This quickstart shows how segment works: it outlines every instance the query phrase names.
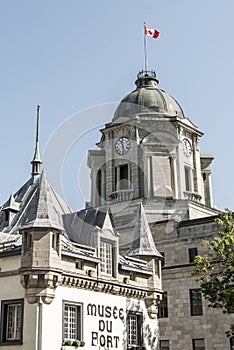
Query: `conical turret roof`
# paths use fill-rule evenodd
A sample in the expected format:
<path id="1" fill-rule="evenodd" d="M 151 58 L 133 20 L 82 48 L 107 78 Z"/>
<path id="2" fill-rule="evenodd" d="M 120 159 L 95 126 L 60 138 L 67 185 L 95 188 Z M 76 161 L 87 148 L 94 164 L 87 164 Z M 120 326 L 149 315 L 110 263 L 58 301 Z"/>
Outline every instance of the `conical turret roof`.
<path id="1" fill-rule="evenodd" d="M 139 207 L 135 228 L 134 237 L 129 252 L 126 254 L 129 256 L 153 256 L 162 258 L 162 256 L 156 248 L 150 228 L 148 223 L 142 203 L 141 203 Z"/>
<path id="2" fill-rule="evenodd" d="M 20 210 L 15 215 L 10 225 L 5 227 L 5 220 L 4 209 L 9 200 L 5 203 L 0 211 L 0 231 L 8 233 L 17 233 L 21 228 L 36 227 L 51 227 L 63 230 L 62 215 L 71 213 L 71 210 L 65 202 L 54 190 L 50 185 L 47 180 L 45 171 L 42 172 L 35 181 L 32 176 L 30 180 L 25 183 L 14 195 L 14 200 Z"/>
<path id="3" fill-rule="evenodd" d="M 31 199 L 30 206 L 26 209 L 25 214 L 25 222 L 21 223 L 23 227 L 51 227 L 59 229 L 63 228 L 61 213 L 59 212 L 57 204 L 54 200 L 54 196 L 52 190 L 52 189 L 48 183 L 46 176 L 44 169 L 38 182 L 38 185 L 34 194 Z"/>

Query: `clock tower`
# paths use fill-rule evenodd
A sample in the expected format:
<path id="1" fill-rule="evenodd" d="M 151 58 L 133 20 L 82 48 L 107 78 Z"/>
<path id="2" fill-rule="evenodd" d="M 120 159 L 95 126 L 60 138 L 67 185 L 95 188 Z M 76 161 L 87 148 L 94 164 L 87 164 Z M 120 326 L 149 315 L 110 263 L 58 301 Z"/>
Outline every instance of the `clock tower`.
<path id="1" fill-rule="evenodd" d="M 101 130 L 102 136 L 98 146 L 101 150 L 89 150 L 88 164 L 91 169 L 91 198 L 90 205 L 94 207 L 110 204 L 114 212 L 119 212 L 119 216 L 124 216 L 123 207 L 127 212 L 141 201 L 148 212 L 148 218 L 150 222 L 150 212 L 159 219 L 176 217 L 180 220 L 212 215 L 217 212 L 213 209 L 210 175 L 211 171 L 210 166 L 213 159 L 212 155 L 201 155 L 200 150 L 200 139 L 203 134 L 184 114 L 182 109 L 178 102 L 158 86 L 158 80 L 154 71 L 141 71 L 137 76 L 136 89 L 123 98 L 115 112 L 112 121 Z"/>

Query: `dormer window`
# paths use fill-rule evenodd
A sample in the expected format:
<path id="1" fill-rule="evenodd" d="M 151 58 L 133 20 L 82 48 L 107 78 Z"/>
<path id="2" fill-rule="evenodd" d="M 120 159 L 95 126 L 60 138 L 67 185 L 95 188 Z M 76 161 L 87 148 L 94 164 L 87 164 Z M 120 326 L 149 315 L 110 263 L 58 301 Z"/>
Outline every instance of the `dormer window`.
<path id="1" fill-rule="evenodd" d="M 96 252 L 98 259 L 99 257 L 99 262 L 97 271 L 99 276 L 105 276 L 117 278 L 118 274 L 118 251 L 119 239 L 118 235 L 113 228 L 112 221 L 109 211 L 104 214 L 102 211 L 102 215 L 98 215 L 101 211 L 97 210 L 95 217 L 97 218 L 96 223 L 98 226 L 94 233 L 94 243 L 96 247 Z"/>
<path id="2" fill-rule="evenodd" d="M 101 273 L 103 273 L 109 275 L 113 275 L 113 245 L 112 243 L 107 241 L 101 240 L 100 243 L 100 257 L 101 261 L 100 266 Z"/>

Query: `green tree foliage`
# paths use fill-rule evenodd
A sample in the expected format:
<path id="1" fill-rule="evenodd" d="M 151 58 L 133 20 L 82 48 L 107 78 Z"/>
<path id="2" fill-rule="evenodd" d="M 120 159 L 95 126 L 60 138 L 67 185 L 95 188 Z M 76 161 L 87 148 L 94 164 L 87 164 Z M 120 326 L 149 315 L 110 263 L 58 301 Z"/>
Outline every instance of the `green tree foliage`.
<path id="1" fill-rule="evenodd" d="M 228 312 L 234 312 L 234 213 L 226 208 L 226 211 L 220 214 L 219 218 L 216 221 L 220 227 L 221 231 L 218 232 L 217 237 L 210 241 L 203 241 L 203 246 L 207 247 L 207 254 L 203 256 L 198 255 L 195 259 L 196 266 L 193 274 L 199 277 L 197 281 L 205 298 L 209 301 L 209 306 L 215 308 L 221 308 Z M 234 334 L 234 328 L 232 327 L 229 336 Z"/>

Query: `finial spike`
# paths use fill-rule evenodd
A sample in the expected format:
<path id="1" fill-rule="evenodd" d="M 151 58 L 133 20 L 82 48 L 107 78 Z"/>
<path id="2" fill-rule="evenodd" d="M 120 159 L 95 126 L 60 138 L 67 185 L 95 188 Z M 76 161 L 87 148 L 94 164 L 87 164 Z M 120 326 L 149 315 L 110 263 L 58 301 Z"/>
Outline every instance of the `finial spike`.
<path id="1" fill-rule="evenodd" d="M 36 133 L 36 143 L 39 142 L 39 135 L 40 119 L 40 105 L 37 105 L 37 118 Z"/>
<path id="2" fill-rule="evenodd" d="M 39 136 L 40 118 L 40 105 L 37 105 L 37 114 L 36 131 L 36 140 L 35 151 L 33 159 L 31 163 L 32 165 L 32 176 L 34 177 L 41 174 L 41 164 L 42 162 L 40 158 L 39 145 Z"/>

